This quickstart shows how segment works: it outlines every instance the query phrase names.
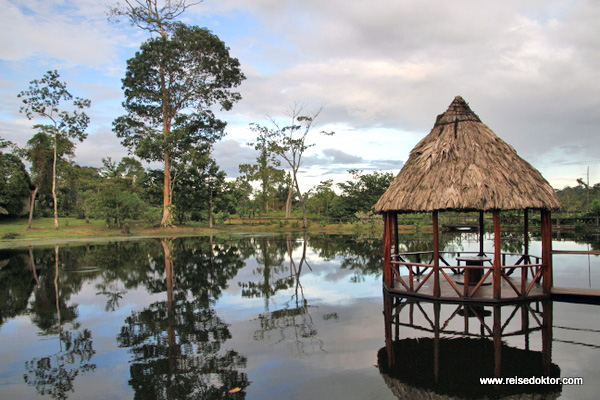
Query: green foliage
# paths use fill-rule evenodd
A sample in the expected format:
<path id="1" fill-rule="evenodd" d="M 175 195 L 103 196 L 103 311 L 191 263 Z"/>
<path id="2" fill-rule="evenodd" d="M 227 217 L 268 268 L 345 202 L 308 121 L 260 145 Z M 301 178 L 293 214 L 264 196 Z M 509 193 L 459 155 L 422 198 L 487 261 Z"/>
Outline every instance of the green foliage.
<path id="1" fill-rule="evenodd" d="M 92 197 L 92 212 L 95 217 L 104 219 L 108 226 L 112 223 L 116 224 L 119 228 L 123 227 L 126 218 L 136 219 L 140 217 L 145 209 L 145 205 L 137 193 L 130 192 L 109 181 L 104 183 L 101 187 L 99 192 Z"/>
<path id="2" fill-rule="evenodd" d="M 170 207 L 173 197 L 173 181 L 198 159 L 198 154 L 206 155 L 210 150 L 210 146 L 224 135 L 225 122 L 216 118 L 211 107 L 217 104 L 224 110 L 230 110 L 235 102 L 241 99 L 240 94 L 231 90 L 245 79 L 239 67 L 239 61 L 229 56 L 229 50 L 219 38 L 206 29 L 174 23 L 169 25 L 170 38 L 161 28 L 161 36 L 146 41 L 133 58 L 129 60 L 126 75 L 123 81 L 125 99 L 123 106 L 128 114 L 114 120 L 113 126 L 118 137 L 122 138 L 122 143 L 143 160 L 150 161 L 162 161 L 164 166 L 163 195 L 163 225 L 169 225 L 171 217 Z"/>
<path id="3" fill-rule="evenodd" d="M 58 72 L 54 70 L 46 73 L 41 79 L 31 81 L 28 90 L 20 92 L 18 97 L 22 99 L 23 105 L 20 110 L 30 120 L 36 118 L 42 119 L 47 124 L 37 124 L 33 127 L 48 137 L 40 136 L 38 142 L 32 142 L 29 149 L 35 152 L 36 146 L 43 152 L 42 157 L 45 161 L 34 166 L 36 182 L 43 183 L 44 177 L 48 170 L 47 161 L 47 137 L 51 138 L 53 152 L 52 157 L 53 162 L 52 169 L 52 187 L 56 187 L 57 173 L 56 169 L 63 154 L 72 153 L 73 144 L 71 140 L 75 139 L 82 141 L 88 136 L 85 132 L 89 123 L 89 118 L 83 110 L 90 107 L 90 100 L 73 96 L 67 91 L 66 83 L 60 81 Z M 54 212 L 55 222 L 55 228 L 58 229 L 58 215 L 57 211 L 58 201 L 55 190 L 53 193 Z M 63 109 L 65 102 L 72 101 L 68 107 L 70 111 Z M 31 158 L 36 158 L 32 153 Z"/>
<path id="4" fill-rule="evenodd" d="M 256 142 L 248 144 L 258 151 L 258 155 L 255 164 L 241 164 L 239 167 L 239 172 L 244 175 L 247 181 L 260 181 L 260 192 L 256 197 L 264 214 L 268 211 L 270 200 L 274 198 L 276 194 L 276 188 L 275 183 L 283 183 L 285 176 L 284 170 L 277 168 L 281 164 L 273 149 L 273 145 L 274 135 L 273 131 L 255 124 L 251 124 L 251 129 L 257 136 Z"/>
<path id="5" fill-rule="evenodd" d="M 333 184 L 333 180 L 328 180 L 324 181 L 321 181 L 320 184 L 311 190 L 307 202 L 307 208 L 309 211 L 321 216 L 329 216 L 335 200 L 338 196 L 332 189 Z"/>
<path id="6" fill-rule="evenodd" d="M 142 215 L 142 219 L 147 223 L 152 224 L 158 224 L 158 221 L 159 223 L 162 211 L 162 209 L 158 207 L 155 207 L 151 206 L 146 209 Z"/>
<path id="7" fill-rule="evenodd" d="M 597 217 L 600 217 L 600 199 L 596 199 L 591 203 L 590 208 L 590 214 Z"/>
<path id="8" fill-rule="evenodd" d="M 354 179 L 341 183 L 337 185 L 342 191 L 338 205 L 337 212 L 344 216 L 352 216 L 357 212 L 370 210 L 388 188 L 394 177 L 392 173 L 384 173 L 376 171 L 370 174 L 365 174 L 361 171 L 355 170 L 349 170 Z"/>
<path id="9" fill-rule="evenodd" d="M 331 180 L 321 182 L 317 187 L 312 189 L 307 204 L 310 210 L 318 215 L 339 218 L 355 218 L 358 212 L 362 216 L 372 212 L 371 208 L 377 201 L 389 186 L 394 177 L 392 173 L 385 173 L 376 171 L 369 174 L 356 170 L 348 170 L 352 175 L 352 179 L 342 183 L 338 183 L 338 186 L 342 191 L 341 195 L 337 195 L 332 189 L 333 183 Z"/>
<path id="10" fill-rule="evenodd" d="M 577 179 L 578 185 L 573 187 L 568 186 L 562 189 L 555 191 L 563 206 L 563 211 L 568 215 L 573 213 L 576 214 L 583 215 L 588 212 L 594 216 L 593 205 L 595 200 L 600 200 L 600 182 L 589 186 L 581 179 Z"/>
<path id="11" fill-rule="evenodd" d="M 30 193 L 31 182 L 24 165 L 16 155 L 12 154 L 6 154 L 0 153 L 0 214 L 18 215 L 22 215 Z"/>

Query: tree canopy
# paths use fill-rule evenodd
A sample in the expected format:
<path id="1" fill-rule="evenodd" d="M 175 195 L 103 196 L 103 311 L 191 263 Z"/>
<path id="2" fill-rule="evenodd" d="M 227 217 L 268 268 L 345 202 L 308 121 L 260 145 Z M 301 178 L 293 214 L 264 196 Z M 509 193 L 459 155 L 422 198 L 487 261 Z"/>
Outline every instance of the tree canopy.
<path id="1" fill-rule="evenodd" d="M 142 159 L 148 161 L 162 161 L 164 166 L 163 195 L 163 217 L 160 225 L 169 225 L 172 219 L 173 167 L 192 151 L 209 149 L 211 144 L 224 135 L 225 123 L 216 117 L 211 107 L 219 104 L 222 110 L 230 110 L 234 103 L 242 97 L 232 90 L 245 79 L 238 60 L 230 56 L 229 50 L 219 38 L 206 29 L 174 22 L 172 35 L 168 38 L 164 36 L 148 40 L 128 63 L 126 75 L 123 81 L 125 99 L 123 106 L 128 114 L 116 119 L 113 124 L 118 137 L 123 138 L 122 143 Z"/>

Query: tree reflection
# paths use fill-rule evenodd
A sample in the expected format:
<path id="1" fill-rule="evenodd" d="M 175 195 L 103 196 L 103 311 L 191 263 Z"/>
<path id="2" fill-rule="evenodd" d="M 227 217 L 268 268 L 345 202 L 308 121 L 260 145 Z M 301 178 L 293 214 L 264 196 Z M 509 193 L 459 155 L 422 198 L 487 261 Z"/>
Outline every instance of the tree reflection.
<path id="1" fill-rule="evenodd" d="M 289 252 L 286 247 L 281 246 L 280 241 L 273 237 L 263 237 L 254 238 L 254 247 L 256 261 L 259 265 L 253 272 L 254 275 L 261 275 L 261 280 L 257 282 L 252 281 L 238 284 L 242 289 L 242 296 L 250 298 L 264 298 L 265 309 L 268 313 L 270 300 L 277 292 L 290 288 L 294 283 L 294 277 L 290 275 L 283 275 L 289 269 L 283 265 L 286 252 Z"/>
<path id="2" fill-rule="evenodd" d="M 26 312 L 28 300 L 32 293 L 37 281 L 37 271 L 31 269 L 31 262 L 24 253 L 3 250 L 5 251 L 0 251 L 0 327 L 9 319 L 13 318 Z"/>
<path id="3" fill-rule="evenodd" d="M 150 261 L 151 269 L 163 264 L 164 274 L 158 275 L 149 270 L 146 284 L 155 291 L 163 288 L 167 299 L 153 304 L 141 311 L 134 312 L 126 320 L 117 339 L 120 347 L 129 347 L 133 358 L 130 369 L 131 376 L 130 385 L 135 389 L 135 399 L 179 399 L 190 398 L 219 399 L 226 398 L 237 399 L 246 398 L 243 389 L 249 385 L 247 375 L 237 370 L 246 366 L 246 357 L 233 350 L 223 350 L 223 345 L 231 336 L 228 325 L 221 320 L 211 306 L 243 263 L 233 246 L 225 247 L 213 244 L 211 240 L 200 244 L 183 239 L 174 241 L 161 239 L 162 256 Z"/>
<path id="4" fill-rule="evenodd" d="M 61 399 L 66 399 L 69 392 L 73 392 L 74 380 L 78 375 L 94 370 L 97 366 L 89 362 L 95 353 L 93 349 L 91 332 L 87 329 L 81 329 L 80 325 L 74 322 L 77 316 L 76 305 L 67 306 L 66 302 L 72 293 L 68 290 L 60 291 L 59 247 L 55 244 L 54 259 L 54 274 L 41 274 L 40 284 L 36 287 L 34 299 L 30 310 L 33 314 L 32 321 L 41 329 L 43 335 L 55 335 L 58 339 L 59 349 L 56 353 L 42 357 L 36 357 L 25 363 L 26 372 L 23 380 L 28 384 L 34 386 L 40 395 L 49 395 L 54 398 Z M 36 262 L 32 259 L 31 264 L 35 268 Z M 32 258 L 33 257 L 33 251 L 29 251 Z M 68 288 L 73 287 L 66 284 Z"/>
<path id="5" fill-rule="evenodd" d="M 323 341 L 318 338 L 313 319 L 310 313 L 312 307 L 308 305 L 300 278 L 304 267 L 311 269 L 306 259 L 308 238 L 305 232 L 302 242 L 302 253 L 297 263 L 293 251 L 300 246 L 289 234 L 286 239 L 284 247 L 270 239 L 263 238 L 257 242 L 257 261 L 261 266 L 252 272 L 257 275 L 261 275 L 262 280 L 258 282 L 241 283 L 243 297 L 263 297 L 265 301 L 265 312 L 258 316 L 259 328 L 254 334 L 254 340 L 270 340 L 275 336 L 279 337 L 276 343 L 280 343 L 291 337 L 298 354 L 305 353 L 307 347 L 323 349 Z M 291 289 L 292 294 L 290 300 L 284 303 L 284 308 L 273 311 L 269 311 L 269 299 L 278 292 Z M 289 265 L 284 266 L 284 255 L 279 251 L 283 248 L 289 258 Z"/>

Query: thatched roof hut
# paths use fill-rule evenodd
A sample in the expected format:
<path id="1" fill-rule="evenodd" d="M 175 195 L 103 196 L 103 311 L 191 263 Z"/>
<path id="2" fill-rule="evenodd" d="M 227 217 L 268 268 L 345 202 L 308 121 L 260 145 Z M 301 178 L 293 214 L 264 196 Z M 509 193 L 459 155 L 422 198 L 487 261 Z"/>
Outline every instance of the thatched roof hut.
<path id="1" fill-rule="evenodd" d="M 537 170 L 519 156 L 513 148 L 494 134 L 471 109 L 461 97 L 457 96 L 444 114 L 438 116 L 432 130 L 411 152 L 409 158 L 400 172 L 373 208 L 384 215 L 384 285 L 386 289 L 417 296 L 452 299 L 442 291 L 440 276 L 444 278 L 451 296 L 455 292 L 461 300 L 470 300 L 492 273 L 492 301 L 502 301 L 502 287 L 510 287 L 518 299 L 536 296 L 530 289 L 542 279 L 543 297 L 549 297 L 552 285 L 552 229 L 551 210 L 562 207 L 553 189 Z M 465 279 L 461 290 L 446 273 L 445 267 L 457 272 L 459 267 L 450 266 L 440 255 L 439 226 L 438 213 L 445 211 L 479 211 L 480 250 L 477 256 L 457 259 L 457 265 L 464 260 L 469 268 L 464 267 Z M 399 250 L 398 227 L 398 214 L 406 212 L 432 212 L 433 252 L 432 264 L 411 263 L 404 260 Z M 524 226 L 524 252 L 515 265 L 502 265 L 500 214 L 504 210 L 523 210 Z M 531 264 L 529 252 L 528 213 L 530 209 L 540 210 L 542 246 L 542 263 Z M 483 264 L 491 260 L 484 250 L 484 211 L 493 214 L 494 252 L 491 270 Z M 433 274 L 432 294 L 417 293 Z M 432 270 L 421 282 L 415 282 L 414 275 L 420 275 L 423 267 Z M 521 271 L 520 281 L 512 282 L 508 277 L 518 267 Z M 527 268 L 536 268 L 533 278 L 529 283 Z M 401 268 L 408 269 L 409 275 L 404 278 L 400 275 Z M 510 291 L 508 300 L 515 296 Z M 440 268 L 440 261 L 447 266 Z M 391 253 L 394 241 L 395 252 Z"/>
<path id="2" fill-rule="evenodd" d="M 374 206 L 375 211 L 380 212 L 392 211 L 427 212 L 438 210 L 509 210 L 533 208 L 550 210 L 562 207 L 553 189 L 537 170 L 519 156 L 513 148 L 493 133 L 470 108 L 463 98 L 458 95 L 451 104 L 446 112 L 438 116 L 435 125 L 429 134 L 416 145 L 402 169 L 385 193 Z"/>

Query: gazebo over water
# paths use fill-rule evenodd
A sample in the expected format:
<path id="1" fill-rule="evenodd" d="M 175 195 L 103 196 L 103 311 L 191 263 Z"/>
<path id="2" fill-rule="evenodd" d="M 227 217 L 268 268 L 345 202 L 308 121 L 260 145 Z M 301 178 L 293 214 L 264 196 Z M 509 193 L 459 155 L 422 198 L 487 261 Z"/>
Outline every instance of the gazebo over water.
<path id="1" fill-rule="evenodd" d="M 375 211 L 384 213 L 384 287 L 391 292 L 423 297 L 465 301 L 511 301 L 528 298 L 549 296 L 552 285 L 552 243 L 551 210 L 562 207 L 553 189 L 537 170 L 519 156 L 513 148 L 497 136 L 478 117 L 461 97 L 457 95 L 446 112 L 438 116 L 431 132 L 415 146 L 404 166 L 385 193 L 374 206 Z M 450 264 L 439 248 L 439 213 L 446 211 L 479 211 L 480 248 L 478 253 L 456 258 L 456 264 Z M 401 213 L 425 213 L 432 213 L 433 237 L 433 252 L 400 254 L 397 215 Z M 500 212 L 506 210 L 524 210 L 524 250 L 512 264 L 506 265 L 507 255 L 500 252 Z M 529 255 L 528 222 L 529 210 L 541 210 L 542 256 Z M 484 212 L 493 213 L 494 246 L 493 256 L 488 257 L 484 247 Z M 458 283 L 453 273 L 464 274 L 462 282 Z M 409 261 L 407 256 L 417 256 L 417 262 Z M 516 278 L 510 276 L 516 271 L 520 271 Z"/>

